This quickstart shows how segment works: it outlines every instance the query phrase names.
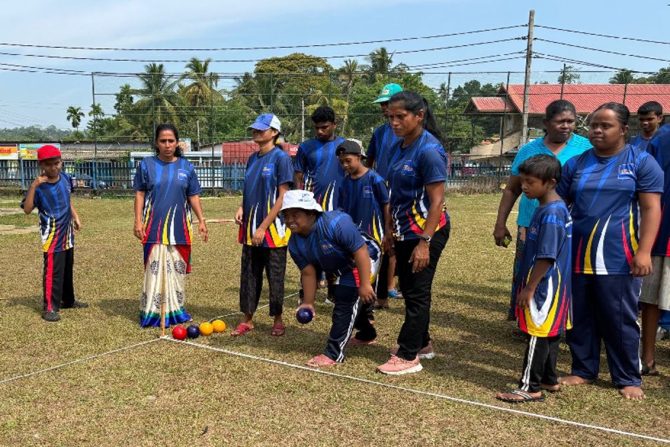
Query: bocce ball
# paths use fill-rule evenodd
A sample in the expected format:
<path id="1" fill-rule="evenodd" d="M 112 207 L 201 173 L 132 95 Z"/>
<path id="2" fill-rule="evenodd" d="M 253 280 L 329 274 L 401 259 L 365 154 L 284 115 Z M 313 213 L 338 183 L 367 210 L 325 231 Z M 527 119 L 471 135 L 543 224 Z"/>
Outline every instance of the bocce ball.
<path id="1" fill-rule="evenodd" d="M 213 327 L 214 332 L 220 333 L 225 331 L 226 327 L 226 325 L 224 321 L 220 320 L 216 319 L 218 320 L 215 320 L 211 323 Z"/>
<path id="2" fill-rule="evenodd" d="M 199 328 L 200 334 L 204 336 L 208 336 L 212 334 L 214 329 L 212 324 L 208 322 L 204 322 L 200 324 Z"/>
<path id="3" fill-rule="evenodd" d="M 199 337 L 200 333 L 199 327 L 197 325 L 193 324 L 188 326 L 187 330 L 187 334 L 188 338 L 192 338 L 194 339 Z"/>
<path id="4" fill-rule="evenodd" d="M 299 323 L 305 324 L 309 323 L 313 318 L 313 313 L 311 309 L 303 307 L 298 310 L 296 314 L 296 317 Z"/>
<path id="5" fill-rule="evenodd" d="M 173 338 L 179 340 L 183 340 L 185 339 L 187 335 L 187 331 L 186 330 L 183 326 L 179 325 L 173 328 L 172 333 Z"/>

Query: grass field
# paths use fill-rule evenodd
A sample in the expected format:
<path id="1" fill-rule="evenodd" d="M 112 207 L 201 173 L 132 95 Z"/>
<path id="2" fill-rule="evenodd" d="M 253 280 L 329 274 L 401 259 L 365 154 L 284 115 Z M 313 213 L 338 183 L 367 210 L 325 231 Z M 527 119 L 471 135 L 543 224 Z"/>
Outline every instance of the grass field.
<path id="1" fill-rule="evenodd" d="M 62 311 L 63 320 L 55 324 L 41 321 L 41 258 L 37 234 L 0 234 L 0 323 L 2 338 L 0 365 L 0 445 L 186 445 L 393 445 L 653 445 L 651 441 L 448 400 L 446 396 L 662 438 L 670 438 L 670 369 L 670 343 L 660 342 L 657 357 L 662 375 L 645 380 L 646 401 L 624 401 L 610 384 L 603 356 L 601 380 L 594 385 L 568 389 L 547 398 L 547 402 L 514 406 L 495 401 L 494 392 L 514 385 L 520 370 L 524 343 L 512 336 L 512 324 L 504 321 L 513 251 L 494 247 L 490 235 L 499 197 L 490 195 L 448 197 L 453 224 L 452 236 L 442 257 L 434 285 L 431 331 L 438 357 L 424 363 L 423 373 L 393 379 L 375 373 L 374 367 L 386 360 L 402 321 L 403 301 L 392 301 L 390 310 L 377 313 L 379 345 L 349 350 L 347 361 L 334 370 L 341 378 L 294 368 L 322 350 L 329 325 L 329 307 L 320 304 L 316 321 L 302 327 L 293 319 L 296 297 L 286 299 L 287 331 L 285 338 L 270 337 L 271 322 L 265 307 L 258 312 L 255 330 L 247 336 L 233 339 L 227 333 L 195 340 L 198 345 L 230 351 L 226 353 L 158 339 L 158 329 L 139 329 L 137 316 L 143 274 L 141 245 L 132 235 L 132 202 L 128 199 L 74 199 L 85 228 L 78 234 L 75 261 L 75 287 L 78 297 L 92 305 L 87 309 Z M 210 242 L 193 244 L 194 269 L 187 282 L 187 308 L 198 322 L 224 314 L 228 327 L 237 323 L 240 248 L 236 242 L 236 226 L 230 223 L 210 223 Z M 214 198 L 203 201 L 207 219 L 232 218 L 239 199 Z M 37 216 L 0 216 L 0 225 L 33 226 Z M 296 293 L 298 273 L 291 262 L 287 270 L 287 294 Z M 569 371 L 569 352 L 562 345 L 558 370 Z M 0 198 L 0 208 L 11 208 L 19 202 L 17 198 Z M 69 362 L 60 368 L 28 374 Z M 276 359 L 286 364 L 269 363 L 261 359 Z M 249 354 L 256 358 L 242 357 L 233 353 Z"/>

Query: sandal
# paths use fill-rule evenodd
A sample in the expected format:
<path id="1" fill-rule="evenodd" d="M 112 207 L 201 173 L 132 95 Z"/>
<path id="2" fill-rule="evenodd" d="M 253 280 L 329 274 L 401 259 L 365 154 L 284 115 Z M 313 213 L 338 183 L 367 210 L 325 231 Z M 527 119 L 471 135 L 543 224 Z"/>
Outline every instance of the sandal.
<path id="1" fill-rule="evenodd" d="M 244 335 L 249 332 L 253 330 L 253 327 L 251 326 L 247 323 L 241 322 L 243 323 L 239 323 L 237 327 L 232 331 L 230 335 L 235 337 Z"/>
<path id="2" fill-rule="evenodd" d="M 656 368 L 656 364 L 654 360 L 651 365 L 643 364 L 641 368 L 640 374 L 643 376 L 656 376 L 660 375 L 659 371 Z"/>
<path id="3" fill-rule="evenodd" d="M 275 323 L 272 328 L 271 332 L 271 336 L 283 336 L 285 333 L 285 325 L 282 323 Z"/>
<path id="4" fill-rule="evenodd" d="M 509 403 L 514 403 L 537 402 L 542 402 L 546 399 L 543 394 L 537 397 L 533 397 L 532 395 L 527 392 L 518 389 L 505 393 L 499 393 L 496 395 L 496 399 Z M 514 397 L 508 397 L 511 396 L 518 396 L 518 398 Z"/>
<path id="5" fill-rule="evenodd" d="M 316 356 L 309 360 L 306 365 L 314 368 L 318 368 L 329 367 L 337 365 L 337 362 L 331 359 L 322 353 L 321 355 Z"/>
<path id="6" fill-rule="evenodd" d="M 389 307 L 388 300 L 382 300 L 384 301 L 378 300 L 378 301 L 377 300 L 373 306 L 373 308 L 376 310 L 385 309 L 389 309 Z"/>

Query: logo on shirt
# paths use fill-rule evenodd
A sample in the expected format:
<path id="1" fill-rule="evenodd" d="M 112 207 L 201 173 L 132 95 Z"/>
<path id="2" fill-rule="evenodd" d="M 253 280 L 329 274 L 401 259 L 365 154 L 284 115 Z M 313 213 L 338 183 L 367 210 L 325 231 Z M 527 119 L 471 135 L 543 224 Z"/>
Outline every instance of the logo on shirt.
<path id="1" fill-rule="evenodd" d="M 328 254 L 332 253 L 334 249 L 333 245 L 328 242 L 322 242 L 321 245 L 321 249 L 323 253 L 324 254 Z"/>
<path id="2" fill-rule="evenodd" d="M 412 165 L 411 161 L 403 164 L 401 168 L 401 174 L 404 175 L 413 176 L 414 174 L 414 169 Z"/>
<path id="3" fill-rule="evenodd" d="M 528 230 L 527 234 L 527 238 L 530 240 L 536 240 L 538 236 L 539 230 L 538 226 L 531 226 Z"/>
<path id="4" fill-rule="evenodd" d="M 263 167 L 261 175 L 264 177 L 268 177 L 273 175 L 274 169 L 274 165 L 273 163 L 269 163 Z"/>
<path id="5" fill-rule="evenodd" d="M 184 182 L 186 182 L 188 179 L 188 173 L 186 170 L 180 169 L 178 171 L 178 180 Z"/>
<path id="6" fill-rule="evenodd" d="M 633 181 L 636 177 L 635 172 L 635 165 L 631 163 L 625 163 L 627 164 L 622 164 L 619 166 L 618 175 L 618 180 L 633 179 Z"/>
<path id="7" fill-rule="evenodd" d="M 371 186 L 367 185 L 363 187 L 362 194 L 363 198 L 372 198 L 373 196 L 373 191 Z"/>

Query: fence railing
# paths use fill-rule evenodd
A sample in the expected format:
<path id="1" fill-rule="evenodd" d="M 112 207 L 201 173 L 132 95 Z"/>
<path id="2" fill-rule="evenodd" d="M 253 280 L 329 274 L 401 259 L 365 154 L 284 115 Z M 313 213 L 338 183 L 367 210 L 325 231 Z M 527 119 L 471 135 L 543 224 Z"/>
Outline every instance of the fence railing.
<path id="1" fill-rule="evenodd" d="M 78 189 L 102 192 L 108 191 L 131 192 L 137 162 L 127 161 L 99 161 L 63 161 L 63 171 L 72 176 Z M 452 164 L 448 170 L 447 189 L 462 189 L 476 191 L 497 188 L 509 174 L 509 166 L 477 165 L 469 163 L 467 164 Z M 242 192 L 246 165 L 242 163 L 223 163 L 219 161 L 207 161 L 193 164 L 203 189 L 215 192 Z M 0 187 L 25 191 L 41 171 L 36 160 L 0 160 Z"/>

